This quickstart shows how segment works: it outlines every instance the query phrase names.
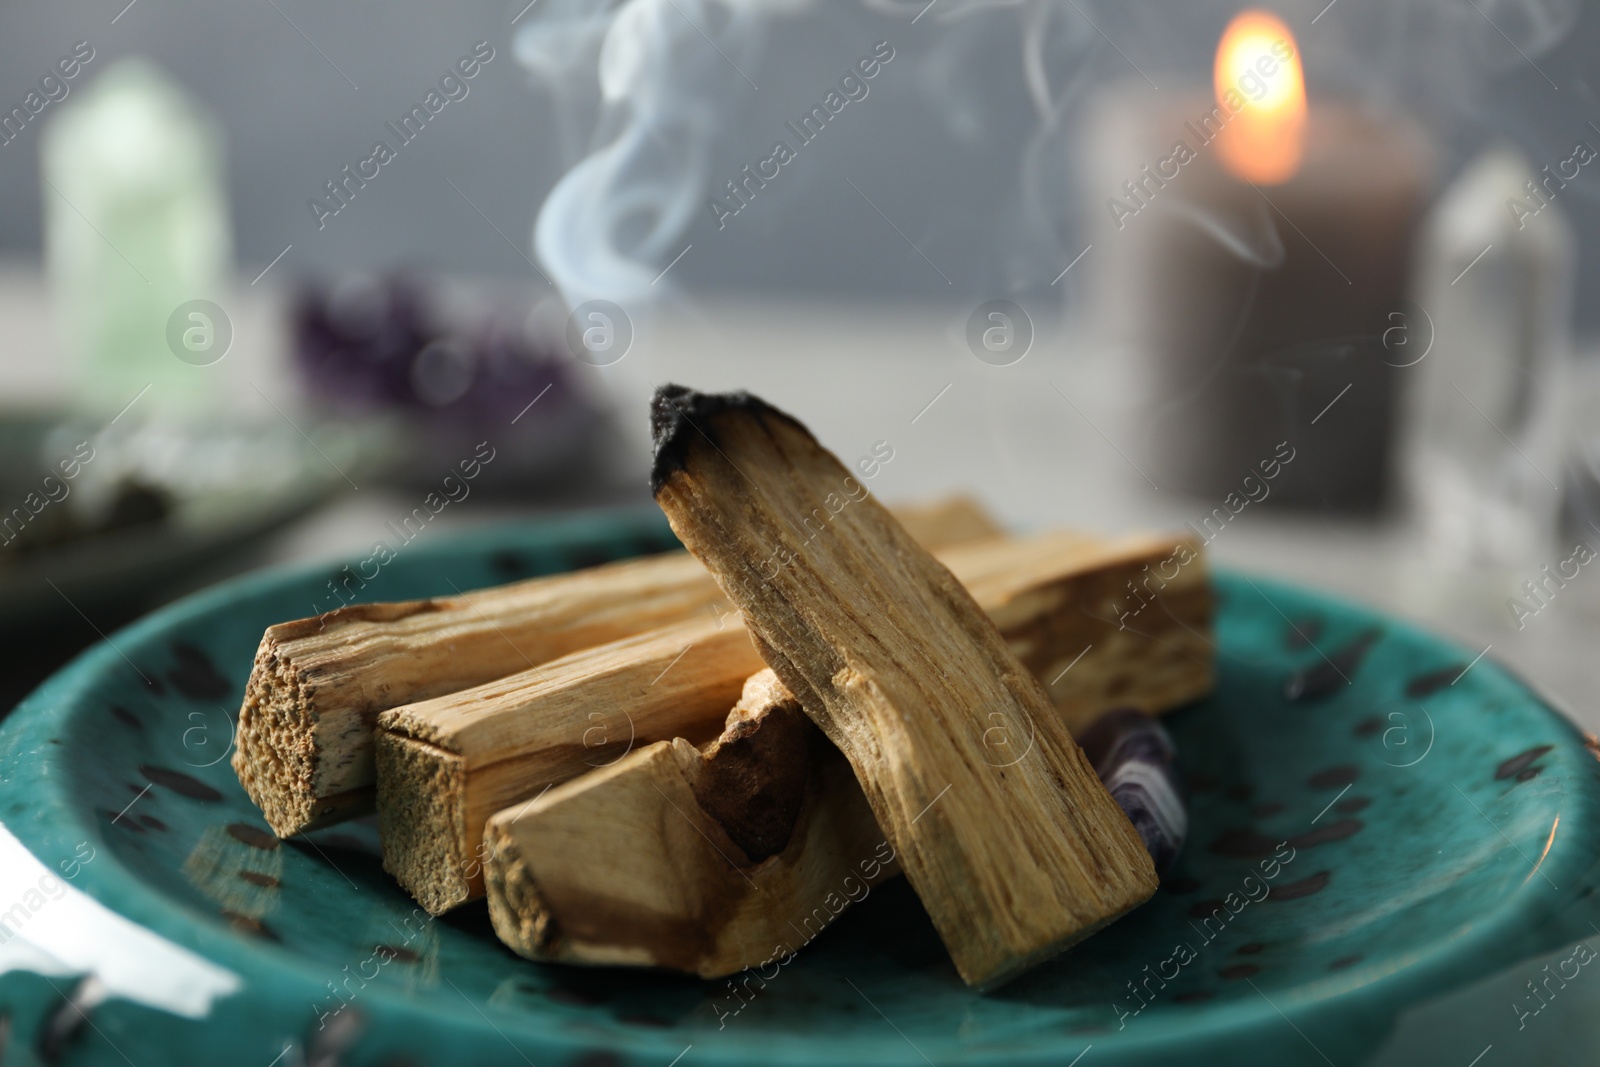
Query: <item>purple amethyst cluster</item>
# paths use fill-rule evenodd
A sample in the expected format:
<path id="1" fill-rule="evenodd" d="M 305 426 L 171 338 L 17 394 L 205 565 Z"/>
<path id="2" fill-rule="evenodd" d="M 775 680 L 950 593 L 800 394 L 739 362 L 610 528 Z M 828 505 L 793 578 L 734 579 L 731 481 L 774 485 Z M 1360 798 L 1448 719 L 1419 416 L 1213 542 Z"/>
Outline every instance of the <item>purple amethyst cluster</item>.
<path id="1" fill-rule="evenodd" d="M 1187 836 L 1188 818 L 1183 789 L 1176 762 L 1176 750 L 1168 733 L 1155 718 L 1128 706 L 1105 711 L 1078 740 L 1099 777 L 1136 828 L 1150 853 L 1158 875 L 1164 875 L 1175 862 Z"/>
<path id="2" fill-rule="evenodd" d="M 464 423 L 507 423 L 536 398 L 549 408 L 563 407 L 572 397 L 571 381 L 553 346 L 535 341 L 519 320 L 455 328 L 443 323 L 435 293 L 415 276 L 396 274 L 381 278 L 357 278 L 329 286 L 306 287 L 299 295 L 293 311 L 293 354 L 304 381 L 318 398 L 335 407 L 371 411 L 406 410 Z"/>

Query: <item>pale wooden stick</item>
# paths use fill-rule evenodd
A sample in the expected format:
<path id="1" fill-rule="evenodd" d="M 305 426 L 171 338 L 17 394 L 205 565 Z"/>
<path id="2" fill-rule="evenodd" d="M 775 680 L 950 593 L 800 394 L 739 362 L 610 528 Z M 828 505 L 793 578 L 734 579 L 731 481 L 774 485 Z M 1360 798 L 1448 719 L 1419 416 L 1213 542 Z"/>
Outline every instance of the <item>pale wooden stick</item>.
<path id="1" fill-rule="evenodd" d="M 675 552 L 520 582 L 448 598 L 348 606 L 324 615 L 271 626 L 262 638 L 240 713 L 233 768 L 274 832 L 283 837 L 357 816 L 373 809 L 372 731 L 379 711 L 480 685 L 584 648 L 698 616 L 713 618 L 730 610 L 713 580 L 688 553 Z M 969 499 L 959 497 L 897 511 L 915 535 L 935 546 L 999 536 L 999 528 Z"/>
<path id="2" fill-rule="evenodd" d="M 648 965 L 716 977 L 785 960 L 874 884 L 899 869 L 856 783 L 834 747 L 806 742 L 814 727 L 799 732 L 800 706 L 769 668 L 749 678 L 719 740 L 702 753 L 682 738 L 648 746 L 603 771 L 588 774 L 492 816 L 485 830 L 485 868 L 491 918 L 504 943 L 529 959 L 574 963 Z M 1209 692 L 1209 587 L 1197 543 L 1133 538 L 1073 557 L 1046 538 L 1011 542 L 1002 553 L 979 547 L 952 550 L 944 555 L 1037 678 L 1056 681 L 1051 696 L 1068 720 L 1086 722 L 1116 703 L 1161 712 Z M 988 762 L 1002 764 L 1026 755 L 1027 738 L 986 737 Z M 1150 582 L 1154 599 L 1133 620 L 1129 587 Z"/>
<path id="3" fill-rule="evenodd" d="M 1000 631 L 1013 655 L 1042 683 L 1068 729 L 1077 734 L 1109 707 L 1121 705 L 1158 715 L 1209 694 L 1215 683 L 1211 632 L 1212 590 L 1200 543 L 1192 539 L 1135 535 L 1085 542 L 1075 551 L 1071 534 L 1017 539 L 1003 547 L 975 543 L 936 554 L 958 577 Z"/>
<path id="4" fill-rule="evenodd" d="M 493 812 L 616 758 L 622 747 L 683 737 L 712 737 L 758 658 L 737 615 L 717 624 L 703 621 L 584 651 L 494 683 L 382 713 L 377 737 L 379 829 L 386 869 L 430 911 L 437 913 L 483 894 L 481 828 Z M 1027 655 L 1055 671 L 1061 708 L 1082 716 L 1120 702 L 1159 712 L 1207 693 L 1213 681 L 1205 638 L 1209 617 L 1209 590 L 1199 563 L 1172 596 L 1173 648 L 1164 650 L 1149 638 L 1120 639 L 1102 591 L 1139 575 L 1143 568 L 1186 548 L 1188 542 L 1137 536 L 1110 543 L 1067 532 L 954 546 L 939 553 L 959 578 L 969 579 L 979 603 L 1005 616 L 1005 636 Z M 988 721 L 982 732 L 989 763 L 999 766 L 1020 757 L 1031 743 L 1031 731 L 1007 730 L 1003 721 Z M 660 675 L 677 682 L 672 701 L 663 701 L 663 688 L 640 684 Z M 1171 670 L 1140 670 L 1142 660 L 1171 657 Z M 1091 644 L 1096 645 L 1064 674 L 1056 665 Z"/>
<path id="5" fill-rule="evenodd" d="M 711 978 L 778 961 L 796 952 L 846 907 L 900 868 L 844 758 L 816 729 L 769 669 L 750 677 L 721 737 L 703 753 L 682 738 L 655 743 L 491 819 L 484 835 L 490 916 L 501 939 L 517 953 L 536 960 L 666 967 Z"/>
<path id="6" fill-rule="evenodd" d="M 1156 889 L 1156 874 L 1139 836 L 1096 777 L 1043 691 L 957 579 L 926 552 L 797 421 L 747 394 L 712 396 L 670 386 L 658 391 L 653 414 L 657 451 L 652 480 L 657 500 L 685 546 L 706 564 L 745 617 L 764 659 L 850 762 L 880 825 L 966 982 L 990 987 L 1049 957 L 1145 901 Z M 995 730 L 1033 742 L 1024 757 L 997 768 L 983 738 Z"/>
<path id="7" fill-rule="evenodd" d="M 381 713 L 376 748 L 378 819 L 384 866 L 430 913 L 438 914 L 482 893 L 482 827 L 492 813 L 553 785 L 615 761 L 634 745 L 679 736 L 704 739 L 738 695 L 742 673 L 760 669 L 761 661 L 739 623 L 692 620 L 562 657 L 546 666 L 463 692 Z"/>

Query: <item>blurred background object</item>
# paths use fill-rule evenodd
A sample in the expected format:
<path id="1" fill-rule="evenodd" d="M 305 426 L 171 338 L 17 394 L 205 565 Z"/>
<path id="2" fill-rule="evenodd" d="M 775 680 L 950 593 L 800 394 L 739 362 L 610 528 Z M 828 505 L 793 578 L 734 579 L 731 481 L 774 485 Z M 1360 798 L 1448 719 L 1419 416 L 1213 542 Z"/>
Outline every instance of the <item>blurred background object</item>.
<path id="1" fill-rule="evenodd" d="M 1431 348 L 1405 351 L 1405 361 L 1418 369 L 1409 421 L 1413 440 L 1407 458 L 1408 490 L 1426 534 L 1442 561 L 1536 570 L 1555 540 L 1565 435 L 1562 399 L 1568 376 L 1574 257 L 1573 239 L 1563 210 L 1530 194 L 1542 177 L 1516 149 L 1497 145 L 1472 162 L 1441 197 L 1428 222 L 1420 257 L 1415 322 L 1404 325 Z"/>
<path id="2" fill-rule="evenodd" d="M 305 396 L 327 415 L 390 419 L 398 429 L 389 466 L 398 482 L 419 486 L 432 477 L 429 457 L 473 454 L 489 426 L 511 428 L 495 435 L 496 464 L 479 485 L 524 495 L 592 476 L 606 418 L 580 393 L 559 325 L 504 287 L 480 284 L 452 294 L 413 275 L 395 274 L 381 277 L 352 276 L 332 285 L 306 284 L 293 304 L 293 358 Z M 518 427 L 537 404 L 540 414 Z"/>
<path id="3" fill-rule="evenodd" d="M 1230 23 L 1217 47 L 1214 94 L 1160 94 L 1129 80 L 1108 86 L 1094 98 L 1079 149 L 1084 185 L 1097 196 L 1083 206 L 1092 242 L 1105 250 L 1093 278 L 1098 355 L 1122 365 L 1125 430 L 1157 484 L 1221 498 L 1286 454 L 1294 457 L 1272 480 L 1277 501 L 1339 509 L 1374 509 L 1386 496 L 1395 395 L 1401 383 L 1383 356 L 1384 330 L 1405 301 L 1415 228 L 1430 187 L 1431 139 L 1411 121 L 1341 99 L 1306 101 L 1296 35 L 1279 18 L 1248 11 Z"/>
<path id="4" fill-rule="evenodd" d="M 689 289 L 872 299 L 943 298 L 952 288 L 894 236 L 842 180 L 848 174 L 961 290 L 1025 287 L 1037 296 L 1061 293 L 1049 283 L 1080 249 L 1072 123 L 1099 88 L 1146 72 L 1162 89 L 1209 93 L 1220 33 L 1245 4 L 1211 0 L 1092 3 L 936 4 L 912 26 L 926 2 L 680 3 L 693 24 L 659 2 L 631 7 L 661 13 L 651 75 L 683 84 L 719 79 L 696 135 L 699 188 L 687 205 L 702 237 L 716 236 L 715 255 L 690 253 L 667 277 Z M 444 11 L 415 3 L 323 6 L 300 0 L 215 10 L 192 4 L 136 4 L 117 20 L 84 0 L 21 0 L 7 9 L 0 63 L 11 108 L 82 39 L 96 52 L 61 105 L 50 105 L 4 148 L 0 182 L 11 210 L 0 217 L 0 248 L 34 256 L 41 239 L 36 133 L 102 67 L 123 56 L 150 56 L 201 101 L 228 130 L 226 174 L 237 250 L 246 283 L 292 242 L 287 273 L 322 277 L 413 264 L 456 275 L 499 275 L 542 288 L 528 236 L 540 203 L 575 163 L 614 141 L 614 130 L 597 134 L 599 45 L 627 6 L 614 0 L 525 3 L 467 0 Z M 1588 61 L 1600 44 L 1600 19 L 1577 0 L 1522 0 L 1485 6 L 1438 0 L 1395 9 L 1321 2 L 1271 4 L 1297 36 L 1310 101 L 1345 97 L 1413 117 L 1439 141 L 1447 179 L 1492 138 L 1508 138 L 1539 164 L 1565 159 L 1597 109 Z M 760 191 L 761 205 L 718 228 L 705 201 L 760 156 L 881 39 L 898 51 L 858 108 L 853 102 L 783 178 Z M 370 148 L 479 39 L 497 50 L 459 103 L 452 102 L 403 153 L 320 230 L 306 202 Z M 731 43 L 749 48 L 757 92 L 695 31 L 697 25 L 737 62 Z M 1600 241 L 1600 219 L 1576 209 L 1570 218 L 1584 249 Z M 1600 310 L 1579 309 L 1583 328 L 1600 326 Z M 1584 256 L 1582 281 L 1592 283 L 1597 267 Z M 1565 195 L 1584 200 L 1587 177 Z"/>
<path id="5" fill-rule="evenodd" d="M 1600 591 L 1583 574 L 1537 602 L 1524 589 L 1600 533 L 1600 445 L 1594 431 L 1597 252 L 1595 55 L 1600 52 L 1600 13 L 1571 0 L 1375 5 L 1287 0 L 1260 17 L 1227 0 L 770 0 L 564 0 L 327 6 L 296 0 L 238 7 L 23 1 L 0 15 L 0 319 L 8 474 L 1 514 L 0 593 L 37 636 L 70 652 L 157 603 L 258 563 L 315 556 L 335 564 L 478 523 L 616 503 L 648 507 L 646 396 L 659 381 L 763 391 L 847 451 L 890 441 L 895 456 L 870 488 L 890 500 L 968 488 L 1013 526 L 1193 527 L 1217 558 L 1323 584 L 1435 623 L 1522 668 L 1600 722 L 1580 649 L 1600 634 Z M 0 698 L 29 686 L 60 655 L 0 665 Z M 80 444 L 96 457 L 63 477 Z"/>
<path id="6" fill-rule="evenodd" d="M 111 417 L 142 390 L 160 383 L 146 408 L 193 416 L 216 403 L 215 379 L 190 369 L 225 356 L 228 338 L 217 336 L 215 308 L 232 271 L 230 220 L 223 169 L 225 153 L 223 129 L 160 68 L 147 60 L 127 57 L 95 70 L 74 100 L 48 119 L 40 134 L 45 250 L 64 354 L 76 367 L 75 399 L 80 406 Z M 86 63 L 95 56 L 91 46 L 79 57 Z"/>

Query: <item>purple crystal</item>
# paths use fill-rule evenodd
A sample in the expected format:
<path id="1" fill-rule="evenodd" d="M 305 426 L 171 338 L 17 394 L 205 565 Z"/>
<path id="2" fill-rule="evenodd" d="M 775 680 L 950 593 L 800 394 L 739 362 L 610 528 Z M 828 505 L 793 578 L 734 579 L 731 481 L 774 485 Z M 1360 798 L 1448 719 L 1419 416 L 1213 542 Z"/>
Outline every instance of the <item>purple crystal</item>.
<path id="1" fill-rule="evenodd" d="M 1176 860 L 1188 832 L 1188 818 L 1181 780 L 1176 768 L 1176 750 L 1167 732 L 1155 718 L 1131 707 L 1119 707 L 1104 712 L 1079 739 L 1079 743 L 1106 788 L 1136 828 L 1149 851 L 1158 875 L 1164 875 Z"/>
<path id="2" fill-rule="evenodd" d="M 525 330 L 498 323 L 479 324 L 467 329 L 453 328 L 441 321 L 432 289 L 415 275 L 396 274 L 381 278 L 356 278 L 330 286 L 308 286 L 301 291 L 293 314 L 294 354 L 304 380 L 318 396 L 341 407 L 361 409 L 406 409 L 468 424 L 511 419 L 539 397 L 547 410 L 563 406 L 571 392 L 570 379 L 555 347 L 535 341 Z"/>

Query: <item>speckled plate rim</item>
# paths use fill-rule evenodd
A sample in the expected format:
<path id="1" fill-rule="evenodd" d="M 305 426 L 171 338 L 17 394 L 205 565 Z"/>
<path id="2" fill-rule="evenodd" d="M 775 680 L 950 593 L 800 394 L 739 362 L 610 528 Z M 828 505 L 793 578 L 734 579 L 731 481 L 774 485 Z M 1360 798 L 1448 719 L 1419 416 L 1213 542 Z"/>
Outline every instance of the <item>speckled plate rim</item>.
<path id="1" fill-rule="evenodd" d="M 1572 905 L 1555 913 L 1531 896 L 1532 873 L 1495 911 L 1454 938 L 1440 939 L 1401 968 L 1362 963 L 1248 1007 L 1233 1002 L 1194 1010 L 1180 1027 L 1146 1026 L 1120 1044 L 1117 1052 L 1131 1060 L 1172 1054 L 1175 1045 L 1199 1046 L 1283 1023 L 1282 1012 L 1306 1020 L 1337 1016 L 1343 1025 L 1384 1033 L 1403 1010 L 1478 980 L 1493 971 L 1566 945 L 1586 933 L 1597 909 Z M 103 839 L 102 827 L 85 824 L 81 810 L 50 763 L 15 760 L 45 744 L 104 672 L 124 664 L 121 646 L 138 646 L 186 620 L 220 610 L 236 599 L 323 574 L 330 561 L 270 568 L 234 579 L 170 604 L 84 651 L 27 697 L 0 728 L 0 799 L 24 791 L 33 805 L 4 825 L 34 852 L 67 848 L 83 835 Z M 72 884 L 107 907 L 240 976 L 247 991 L 255 978 L 292 978 L 297 988 L 272 992 L 272 999 L 301 1010 L 320 989 L 325 972 L 287 948 L 240 939 L 222 927 L 194 923 L 194 915 L 107 852 Z M 1540 861 L 1541 871 L 1573 887 L 1595 885 L 1600 866 L 1600 787 L 1577 761 L 1591 739 L 1534 687 L 1495 663 L 1531 700 L 1557 720 L 1575 743 L 1550 753 L 1570 784 L 1562 814 L 1568 830 Z M 525 545 L 531 540 L 554 545 L 661 531 L 662 519 L 654 510 L 626 509 L 491 526 L 417 547 L 413 556 L 419 563 Z M 1298 586 L 1220 569 L 1213 579 L 1226 592 L 1308 596 L 1336 611 L 1382 620 L 1388 630 L 1465 652 L 1460 646 L 1404 619 Z M 696 1058 L 724 1062 L 814 1063 L 828 1054 L 825 1041 L 742 1034 L 723 1046 L 706 1045 Z M 367 1002 L 441 1031 L 478 1026 L 474 1014 L 376 985 Z M 499 1017 L 546 1055 L 575 1054 L 594 1048 L 563 1033 L 537 1030 L 537 1019 L 522 1011 Z M 865 1063 L 923 1062 L 901 1039 L 851 1037 L 847 1055 Z M 620 1053 L 652 1058 L 678 1049 L 661 1035 L 643 1034 L 614 1039 L 609 1047 Z M 1052 1062 L 1059 1053 L 983 1051 L 982 1062 Z"/>

